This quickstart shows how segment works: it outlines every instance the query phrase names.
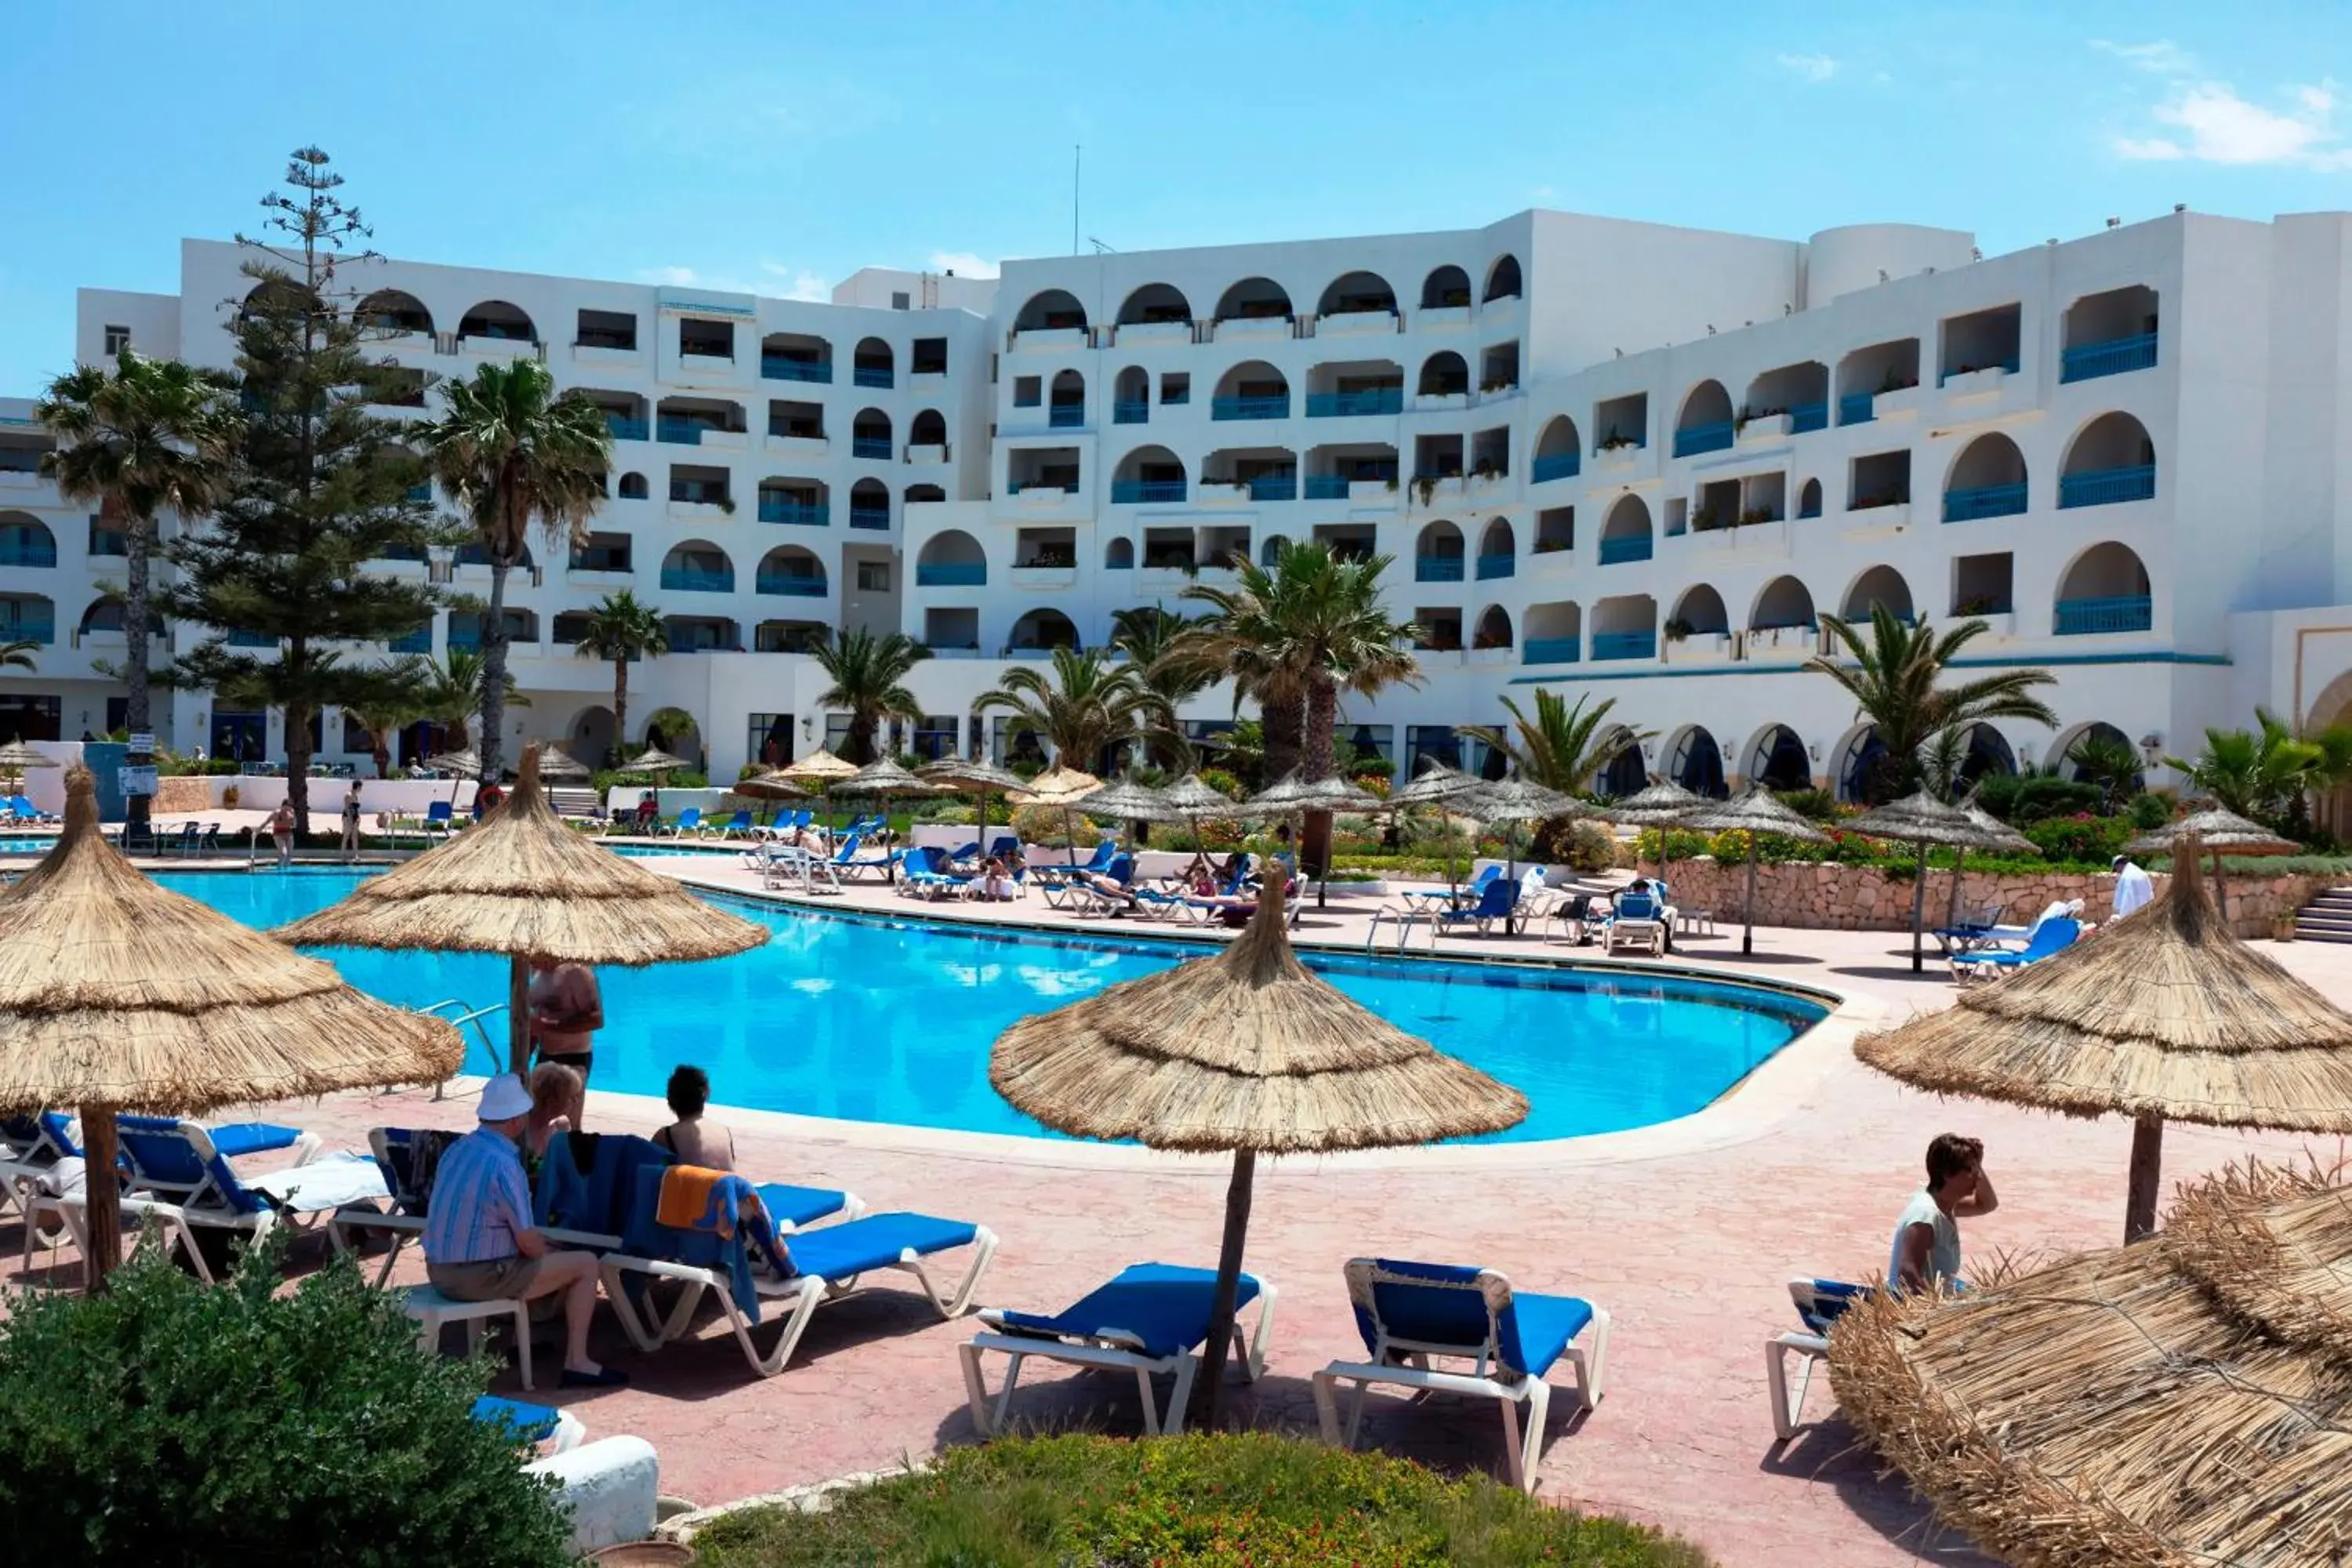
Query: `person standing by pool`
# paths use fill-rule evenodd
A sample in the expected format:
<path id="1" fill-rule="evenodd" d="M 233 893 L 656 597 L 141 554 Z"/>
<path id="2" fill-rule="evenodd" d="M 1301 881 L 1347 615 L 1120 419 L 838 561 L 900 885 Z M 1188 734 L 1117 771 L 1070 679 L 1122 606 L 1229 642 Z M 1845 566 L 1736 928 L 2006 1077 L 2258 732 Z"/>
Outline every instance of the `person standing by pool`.
<path id="1" fill-rule="evenodd" d="M 566 1386 L 623 1386 L 626 1374 L 603 1367 L 587 1354 L 587 1339 L 598 1296 L 598 1260 L 593 1252 L 555 1249 L 534 1223 L 532 1201 L 518 1142 L 531 1112 L 531 1096 L 520 1078 L 508 1073 L 489 1079 L 478 1104 L 478 1128 L 448 1147 L 437 1163 L 431 1205 L 421 1239 L 429 1283 L 444 1295 L 460 1301 L 529 1300 L 562 1293 L 568 1334 L 561 1383 Z"/>
<path id="2" fill-rule="evenodd" d="M 1894 1236 L 1887 1278 L 1890 1287 L 1902 1291 L 1924 1291 L 1960 1283 L 1961 1252 L 1958 1218 L 1988 1215 L 1998 1207 L 1998 1197 L 1982 1167 L 1982 1141 L 1948 1131 L 1933 1139 L 1926 1153 L 1927 1184 L 1914 1194 L 1898 1219 Z"/>
<path id="3" fill-rule="evenodd" d="M 295 817 L 290 801 L 281 801 L 267 823 L 276 846 L 278 868 L 284 870 L 291 866 Z"/>
<path id="4" fill-rule="evenodd" d="M 592 971 L 583 964 L 534 956 L 530 962 L 532 977 L 528 991 L 530 1023 L 539 1063 L 557 1063 L 576 1071 L 584 1089 L 593 1064 L 593 1033 L 604 1025 L 600 988 Z"/>
<path id="5" fill-rule="evenodd" d="M 346 794 L 341 809 L 342 834 L 341 849 L 347 864 L 355 860 L 359 847 L 360 826 L 362 812 L 362 788 L 360 781 L 354 780 Z"/>

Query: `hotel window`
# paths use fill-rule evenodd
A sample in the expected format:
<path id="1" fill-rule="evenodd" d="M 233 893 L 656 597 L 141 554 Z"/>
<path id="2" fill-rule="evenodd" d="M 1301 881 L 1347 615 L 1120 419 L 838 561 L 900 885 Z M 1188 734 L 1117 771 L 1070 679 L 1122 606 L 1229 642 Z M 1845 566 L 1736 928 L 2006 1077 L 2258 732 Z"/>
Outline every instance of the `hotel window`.
<path id="1" fill-rule="evenodd" d="M 104 329 L 104 354 L 110 358 L 117 356 L 131 346 L 131 330 L 126 326 L 109 324 Z"/>

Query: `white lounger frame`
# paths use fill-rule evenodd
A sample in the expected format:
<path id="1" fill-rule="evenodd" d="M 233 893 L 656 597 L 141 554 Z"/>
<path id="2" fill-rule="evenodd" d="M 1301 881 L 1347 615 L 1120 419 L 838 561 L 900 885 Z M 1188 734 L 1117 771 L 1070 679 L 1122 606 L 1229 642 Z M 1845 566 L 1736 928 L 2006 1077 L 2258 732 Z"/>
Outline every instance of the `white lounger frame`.
<path id="1" fill-rule="evenodd" d="M 705 1293 L 715 1294 L 748 1363 L 764 1377 L 781 1373 L 820 1306 L 856 1293 L 861 1275 L 831 1279 L 805 1274 L 788 1279 L 761 1279 L 757 1282 L 762 1300 L 785 1305 L 784 1324 L 772 1348 L 763 1354 L 753 1342 L 753 1326 L 734 1300 L 730 1280 L 725 1270 L 613 1253 L 599 1260 L 604 1292 L 625 1331 L 638 1349 L 650 1352 L 686 1335 Z M 912 1274 L 943 1320 L 962 1316 L 999 1244 L 992 1230 L 977 1226 L 972 1243 L 976 1255 L 962 1279 L 950 1291 L 933 1279 L 921 1256 L 908 1248 L 886 1267 Z M 650 1320 L 629 1300 L 624 1277 L 630 1272 L 678 1282 L 685 1287 L 677 1303 L 658 1320 Z"/>
<path id="2" fill-rule="evenodd" d="M 1544 1440 L 1551 1387 L 1538 1376 L 1503 1376 L 1491 1342 L 1473 1353 L 1457 1345 L 1428 1343 L 1389 1337 L 1383 1330 L 1371 1362 L 1335 1362 L 1312 1374 L 1312 1385 L 1324 1440 L 1336 1447 L 1352 1447 L 1359 1432 L 1368 1388 L 1376 1382 L 1413 1389 L 1416 1402 L 1443 1392 L 1498 1401 L 1505 1436 L 1507 1469 L 1513 1483 L 1531 1493 Z M 1573 1368 L 1580 1407 L 1590 1412 L 1600 1402 L 1611 1315 L 1594 1304 L 1591 1321 L 1579 1335 L 1589 1342 L 1568 1344 L 1559 1357 Z M 1480 1273 L 1477 1286 L 1486 1296 L 1492 1313 L 1511 1289 L 1507 1279 L 1490 1270 Z M 1343 1431 L 1337 1405 L 1336 1385 L 1343 1380 L 1356 1384 Z M 1471 1361 L 1469 1373 L 1448 1373 L 1431 1367 L 1433 1358 Z M 1514 1407 L 1523 1403 L 1528 1407 L 1523 1428 Z"/>
<path id="3" fill-rule="evenodd" d="M 983 1437 L 1002 1431 L 1024 1361 L 1033 1356 L 1073 1365 L 1114 1371 L 1132 1370 L 1138 1382 L 1146 1436 L 1180 1436 L 1201 1358 L 1190 1348 L 1160 1358 L 1144 1354 L 1139 1336 L 1108 1326 L 1090 1335 L 1057 1337 L 1048 1333 L 1003 1329 L 1002 1310 L 987 1309 L 978 1315 L 996 1331 L 983 1331 L 958 1348 L 972 1423 Z M 1245 1345 L 1238 1332 L 1230 1346 L 1231 1353 L 1240 1360 L 1244 1379 L 1254 1383 L 1262 1375 L 1275 1314 L 1276 1289 L 1270 1282 L 1260 1281 L 1256 1321 Z M 1010 1358 L 1003 1385 L 992 1402 L 986 1388 L 982 1357 L 993 1350 Z M 1153 1376 L 1172 1374 L 1174 1381 L 1163 1417 L 1156 1405 L 1151 1384 Z"/>
<path id="4" fill-rule="evenodd" d="M 1764 1351 L 1767 1382 L 1776 1440 L 1784 1442 L 1793 1436 L 1801 1421 L 1803 1405 L 1814 1368 L 1826 1363 L 1828 1352 L 1827 1336 L 1801 1329 L 1782 1332 L 1767 1341 Z M 1822 1297 L 1812 1278 L 1801 1278 L 1789 1280 L 1790 1297 L 1801 1311 L 1812 1310 Z M 1802 1370 L 1792 1390 L 1789 1379 L 1789 1358 L 1792 1353 L 1803 1358 Z"/>

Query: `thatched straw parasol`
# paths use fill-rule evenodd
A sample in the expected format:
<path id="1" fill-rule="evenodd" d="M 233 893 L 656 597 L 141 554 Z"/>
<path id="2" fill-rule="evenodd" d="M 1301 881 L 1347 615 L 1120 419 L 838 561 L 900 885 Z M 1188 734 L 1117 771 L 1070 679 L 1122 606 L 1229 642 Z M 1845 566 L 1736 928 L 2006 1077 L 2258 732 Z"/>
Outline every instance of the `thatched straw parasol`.
<path id="1" fill-rule="evenodd" d="M 1040 805 L 1062 808 L 1070 864 L 1076 865 L 1073 807 L 1077 802 L 1100 786 L 1102 781 L 1088 773 L 1057 764 L 1033 779 L 1007 801 L 1015 806 Z"/>
<path id="2" fill-rule="evenodd" d="M 2083 1118 L 2117 1111 L 2136 1118 L 2126 1237 L 2134 1240 L 2154 1227 L 2164 1121 L 2305 1132 L 2352 1133 L 2352 1017 L 2231 933 L 2204 893 L 2194 837 L 2185 838 L 2167 892 L 2143 912 L 1993 983 L 1963 993 L 1953 1006 L 1857 1039 L 1855 1054 L 1873 1067 L 1923 1089 L 2024 1104 Z"/>
<path id="3" fill-rule="evenodd" d="M 0 771 L 6 773 L 12 785 L 20 784 L 23 773 L 29 769 L 55 768 L 60 765 L 57 761 L 16 737 L 5 746 L 0 746 Z"/>
<path id="4" fill-rule="evenodd" d="M 690 764 L 685 760 L 658 748 L 649 748 L 622 764 L 622 771 L 650 773 L 660 776 L 671 771 L 687 767 Z"/>
<path id="5" fill-rule="evenodd" d="M 858 770 L 857 765 L 847 762 L 826 749 L 822 748 L 807 756 L 779 768 L 777 772 L 794 780 L 824 784 L 855 774 Z"/>
<path id="6" fill-rule="evenodd" d="M 884 758 L 830 784 L 828 794 L 840 794 L 854 797 L 879 797 L 883 804 L 884 830 L 887 835 L 891 800 L 896 797 L 929 797 L 944 792 L 905 769 L 891 758 Z M 895 881 L 895 856 L 886 869 L 886 876 Z"/>
<path id="7" fill-rule="evenodd" d="M 91 1178 L 87 1184 L 91 1245 L 86 1262 L 89 1284 L 98 1286 L 119 1255 L 119 1187 L 111 1178 L 118 1110 L 191 1116 L 226 1106 L 364 1088 L 440 1081 L 462 1065 L 463 1043 L 447 1022 L 385 1005 L 347 985 L 331 964 L 301 955 L 194 900 L 163 889 L 103 841 L 89 773 L 78 765 L 68 772 L 65 825 L 57 846 L 0 900 L 0 1115 L 72 1104 L 81 1115 Z"/>
<path id="8" fill-rule="evenodd" d="M 1124 775 L 1098 784 L 1077 800 L 1087 816 L 1099 819 L 1113 818 L 1133 821 L 1173 819 L 1165 795 Z"/>
<path id="9" fill-rule="evenodd" d="M 771 933 L 695 896 L 680 884 L 567 830 L 548 805 L 539 783 L 537 746 L 526 747 L 520 776 L 504 806 L 466 834 L 360 886 L 340 903 L 274 931 L 283 941 L 305 945 L 499 953 L 509 956 L 510 1063 L 516 1072 L 528 1067 L 530 1041 L 529 967 L 532 960 L 632 966 L 721 957 L 761 945 Z"/>
<path id="10" fill-rule="evenodd" d="M 1666 835 L 1668 828 L 1682 826 L 1690 814 L 1710 805 L 1711 801 L 1669 779 L 1662 779 L 1626 797 L 1602 802 L 1594 808 L 1595 816 L 1622 826 L 1659 829 L 1658 879 L 1665 881 L 1669 860 Z"/>
<path id="11" fill-rule="evenodd" d="M 2221 860 L 2224 853 L 2252 857 L 2269 857 L 2301 853 L 2303 847 L 2242 816 L 2217 805 L 2192 814 L 2129 842 L 2126 849 L 2132 854 L 2173 854 L 2176 842 L 2185 834 L 2194 834 L 2206 850 L 2210 852 L 2216 906 L 2227 916 L 2226 890 Z"/>
<path id="12" fill-rule="evenodd" d="M 541 746 L 540 773 L 542 780 L 576 780 L 591 778 L 593 774 L 590 768 L 574 758 L 560 745 L 551 742 Z"/>
<path id="13" fill-rule="evenodd" d="M 938 788 L 978 796 L 978 823 L 983 853 L 987 847 L 986 830 L 989 826 L 989 796 L 993 794 L 1009 795 L 1024 787 L 1024 781 L 1008 770 L 977 759 L 946 758 L 917 769 L 918 776 Z"/>
<path id="14" fill-rule="evenodd" d="M 1441 807 L 1441 830 L 1448 827 L 1442 818 L 1453 803 L 1485 783 L 1474 775 L 1431 761 L 1426 768 L 1402 786 L 1392 791 L 1385 805 L 1396 811 L 1424 805 L 1435 805 Z M 1449 834 L 1446 857 L 1449 889 L 1458 885 L 1452 863 Z"/>
<path id="15" fill-rule="evenodd" d="M 1452 808 L 1486 824 L 1506 823 L 1512 826 L 1507 835 L 1507 877 L 1517 882 L 1517 824 L 1528 821 L 1540 821 L 1561 817 L 1586 817 L 1594 815 L 1594 808 L 1577 799 L 1522 778 L 1484 783 L 1462 795 Z M 1505 932 L 1510 935 L 1515 929 L 1513 916 L 1506 915 Z"/>
<path id="16" fill-rule="evenodd" d="M 779 772 L 771 771 L 739 781 L 729 788 L 730 793 L 750 798 L 778 801 L 807 799 L 812 792 Z"/>
<path id="17" fill-rule="evenodd" d="M 1906 840 L 1916 845 L 1917 858 L 1913 909 L 1914 973 L 1924 971 L 1924 908 L 1929 845 L 1988 848 L 2000 846 L 2011 830 L 1998 824 L 1989 830 L 1961 809 L 1940 801 L 1924 788 L 1907 796 L 1864 813 L 1843 825 L 1847 830 L 1869 837 Z"/>
<path id="18" fill-rule="evenodd" d="M 1118 984 L 1054 1012 L 1027 1017 L 999 1036 L 991 1062 L 991 1082 L 1013 1105 L 1065 1133 L 1188 1152 L 1234 1153 L 1205 1365 L 1209 1418 L 1215 1418 L 1247 1228 L 1255 1156 L 1409 1145 L 1500 1131 L 1525 1119 L 1526 1097 L 1363 1008 L 1298 963 L 1284 932 L 1284 889 L 1269 879 L 1245 931 L 1220 953 Z"/>
<path id="19" fill-rule="evenodd" d="M 1304 849 L 1304 816 L 1310 812 L 1371 812 L 1382 809 L 1386 804 L 1350 780 L 1333 777 L 1311 780 L 1301 779 L 1295 771 L 1243 804 L 1244 814 L 1265 818 L 1284 817 L 1290 819 L 1293 844 Z M 1328 864 L 1316 868 L 1318 909 L 1325 908 L 1329 868 Z"/>
<path id="20" fill-rule="evenodd" d="M 1958 927 L 1967 848 L 1977 847 L 1991 852 L 2019 855 L 2040 855 L 2040 848 L 2028 837 L 1979 805 L 1972 796 L 1959 803 L 1959 809 L 1983 832 L 1983 841 L 1970 846 L 1955 846 L 1955 865 L 1948 908 L 1948 926 Z"/>
<path id="21" fill-rule="evenodd" d="M 1830 1367 L 1840 1402 L 1875 1447 L 1984 1551 L 2023 1568 L 2147 1568 L 2155 1564 L 2263 1564 L 2267 1568 L 2336 1568 L 2352 1527 L 2352 1393 L 2343 1373 L 2352 1307 L 2352 1190 L 2308 1175 L 2247 1167 L 2183 1192 L 2166 1233 L 2142 1245 L 2084 1256 L 1927 1309 L 1885 1295 L 1848 1310 L 1831 1333 Z"/>
<path id="22" fill-rule="evenodd" d="M 1697 830 L 1718 834 L 1731 830 L 1748 833 L 1741 953 L 1751 955 L 1757 876 L 1757 834 L 1768 833 L 1809 843 L 1827 843 L 1830 837 L 1814 824 L 1781 803 L 1762 784 L 1751 784 L 1740 795 L 1727 802 L 1707 804 L 1684 819 L 1686 826 Z"/>
<path id="23" fill-rule="evenodd" d="M 468 747 L 457 752 L 426 758 L 425 766 L 460 779 L 477 779 L 481 772 L 480 759 L 475 749 Z"/>

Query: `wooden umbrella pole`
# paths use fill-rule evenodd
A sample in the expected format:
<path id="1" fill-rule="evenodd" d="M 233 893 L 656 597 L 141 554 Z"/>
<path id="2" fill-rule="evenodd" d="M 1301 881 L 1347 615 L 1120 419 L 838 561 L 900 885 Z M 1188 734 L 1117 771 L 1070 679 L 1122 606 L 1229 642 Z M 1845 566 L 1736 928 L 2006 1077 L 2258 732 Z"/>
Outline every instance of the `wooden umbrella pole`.
<path id="1" fill-rule="evenodd" d="M 2129 1180 L 2125 1241 L 2127 1246 L 2155 1232 L 2157 1206 L 2160 1182 L 2164 1122 L 2160 1116 L 2144 1115 L 2136 1120 L 2129 1166 Z"/>
<path id="2" fill-rule="evenodd" d="M 1255 1150 L 1235 1150 L 1227 1198 L 1224 1227 L 1208 1332 L 1199 1373 L 1204 1384 L 1202 1427 L 1214 1430 L 1220 1416 L 1224 1370 L 1234 1336 L 1238 1286 L 1253 1198 Z"/>
<path id="3" fill-rule="evenodd" d="M 2213 876 L 2215 906 L 2225 931 L 2230 930 L 2226 900 L 2226 889 L 2223 877 L 2221 850 L 2217 846 L 2212 851 L 2211 864 Z"/>
<path id="4" fill-rule="evenodd" d="M 509 1009 L 510 1016 L 510 1070 L 519 1075 L 527 1073 L 530 1063 L 530 1042 L 529 997 L 530 961 L 525 955 L 516 954 L 510 957 Z"/>
<path id="5" fill-rule="evenodd" d="M 1927 840 L 1921 838 L 1919 842 L 1913 912 L 1913 934 L 1914 938 L 1913 968 L 1915 973 L 1924 972 L 1923 931 L 1925 898 L 1928 847 Z"/>
<path id="6" fill-rule="evenodd" d="M 1746 894 L 1744 906 L 1743 956 L 1752 954 L 1752 940 L 1757 879 L 1756 835 L 1750 832 L 1746 873 Z"/>
<path id="7" fill-rule="evenodd" d="M 86 1104 L 79 1108 L 85 1158 L 85 1221 L 87 1236 L 84 1267 L 84 1289 L 92 1294 L 105 1290 L 108 1275 L 119 1265 L 121 1231 L 120 1184 L 114 1174 L 118 1158 L 117 1127 L 114 1110 L 109 1106 Z"/>

